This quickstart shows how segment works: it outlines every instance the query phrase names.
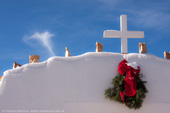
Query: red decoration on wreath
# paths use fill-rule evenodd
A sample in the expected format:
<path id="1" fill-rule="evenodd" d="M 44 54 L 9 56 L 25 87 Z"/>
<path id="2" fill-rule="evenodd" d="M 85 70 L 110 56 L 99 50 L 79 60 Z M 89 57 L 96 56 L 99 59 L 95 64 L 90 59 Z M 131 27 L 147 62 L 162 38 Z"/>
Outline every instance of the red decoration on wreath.
<path id="1" fill-rule="evenodd" d="M 139 109 L 142 105 L 143 101 L 146 96 L 147 91 L 148 92 L 146 87 L 145 86 L 146 81 L 144 81 L 140 78 L 144 76 L 141 74 L 139 74 L 140 70 L 140 68 L 141 67 L 137 66 L 136 62 L 132 63 L 128 63 L 125 59 L 122 61 L 121 61 L 118 67 L 118 72 L 117 77 L 116 75 L 112 81 L 113 87 L 111 87 L 105 90 L 105 97 L 110 99 L 111 100 L 117 101 L 123 103 L 129 108 Z"/>
<path id="2" fill-rule="evenodd" d="M 125 60 L 121 61 L 118 67 L 118 72 L 123 76 L 125 73 L 126 75 L 124 80 L 125 84 L 124 86 L 125 90 L 124 92 L 120 92 L 121 101 L 124 101 L 124 97 L 125 95 L 129 97 L 132 96 L 134 96 L 136 93 L 137 88 L 136 81 L 136 77 L 139 73 L 140 72 L 140 68 L 138 65 L 138 69 L 134 69 L 133 67 L 127 65 L 128 62 L 124 59 Z"/>

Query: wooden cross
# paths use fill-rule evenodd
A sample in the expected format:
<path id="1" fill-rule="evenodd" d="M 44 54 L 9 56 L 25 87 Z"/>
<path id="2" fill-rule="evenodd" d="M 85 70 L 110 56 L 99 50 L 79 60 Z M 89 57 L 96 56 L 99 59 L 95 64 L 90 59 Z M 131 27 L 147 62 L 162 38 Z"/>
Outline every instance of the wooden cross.
<path id="1" fill-rule="evenodd" d="M 121 40 L 121 53 L 125 54 L 128 53 L 127 40 L 129 38 L 144 38 L 144 32 L 142 31 L 127 31 L 127 15 L 121 15 L 120 18 L 120 26 L 121 30 L 120 31 L 114 30 L 105 30 L 104 33 L 104 38 L 119 38 L 120 36 Z"/>

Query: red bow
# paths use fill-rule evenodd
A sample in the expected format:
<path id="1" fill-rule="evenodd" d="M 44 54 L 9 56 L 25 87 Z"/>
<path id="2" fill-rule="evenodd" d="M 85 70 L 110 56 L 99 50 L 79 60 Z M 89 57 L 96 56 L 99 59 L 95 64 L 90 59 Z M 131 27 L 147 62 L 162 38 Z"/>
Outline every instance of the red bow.
<path id="1" fill-rule="evenodd" d="M 136 77 L 139 73 L 140 72 L 140 68 L 138 65 L 138 69 L 134 69 L 133 67 L 127 65 L 128 62 L 124 59 L 125 60 L 121 61 L 118 67 L 118 72 L 122 75 L 124 75 L 126 72 L 126 76 L 124 80 L 125 83 L 124 88 L 125 86 L 125 91 L 124 91 L 126 96 L 131 97 L 129 96 L 134 96 L 136 93 L 137 86 L 136 85 Z M 122 100 L 124 100 L 124 95 L 122 93 L 122 92 L 120 93 L 121 99 Z M 121 98 L 123 97 L 123 99 Z"/>

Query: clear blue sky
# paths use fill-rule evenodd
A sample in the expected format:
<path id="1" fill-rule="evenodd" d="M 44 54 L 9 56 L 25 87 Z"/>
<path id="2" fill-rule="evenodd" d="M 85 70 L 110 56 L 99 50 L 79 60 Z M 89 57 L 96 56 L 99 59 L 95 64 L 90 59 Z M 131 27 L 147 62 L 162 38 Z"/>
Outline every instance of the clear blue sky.
<path id="1" fill-rule="evenodd" d="M 103 50 L 106 52 L 113 52 L 120 53 L 121 51 L 119 38 L 115 39 L 109 39 L 103 38 L 103 30 L 120 30 L 120 14 L 127 14 L 128 30 L 144 31 L 145 35 L 144 39 L 128 39 L 128 53 L 138 53 L 138 42 L 146 42 L 148 50 L 148 52 L 157 56 L 163 58 L 163 52 L 166 51 L 170 52 L 170 0 L 101 0 L 0 0 L 0 75 L 3 75 L 4 71 L 12 68 L 14 61 L 19 63 L 23 65 L 29 62 L 29 55 L 33 55 L 35 54 L 40 55 L 40 61 L 44 61 L 53 56 L 60 56 L 64 57 L 65 53 L 65 47 L 68 46 L 72 56 L 79 55 L 88 52 L 95 52 L 95 46 L 96 40 L 104 44 Z"/>

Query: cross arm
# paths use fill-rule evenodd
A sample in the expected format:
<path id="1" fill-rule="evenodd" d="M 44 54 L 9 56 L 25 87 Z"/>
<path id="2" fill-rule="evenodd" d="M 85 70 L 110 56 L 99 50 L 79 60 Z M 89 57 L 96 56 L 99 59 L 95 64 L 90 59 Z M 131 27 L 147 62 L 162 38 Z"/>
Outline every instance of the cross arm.
<path id="1" fill-rule="evenodd" d="M 127 37 L 130 38 L 144 38 L 144 32 L 142 31 L 127 31 Z"/>
<path id="2" fill-rule="evenodd" d="M 105 35 L 102 37 L 107 38 L 117 38 L 121 37 L 121 31 L 113 30 L 105 30 L 103 34 Z"/>

